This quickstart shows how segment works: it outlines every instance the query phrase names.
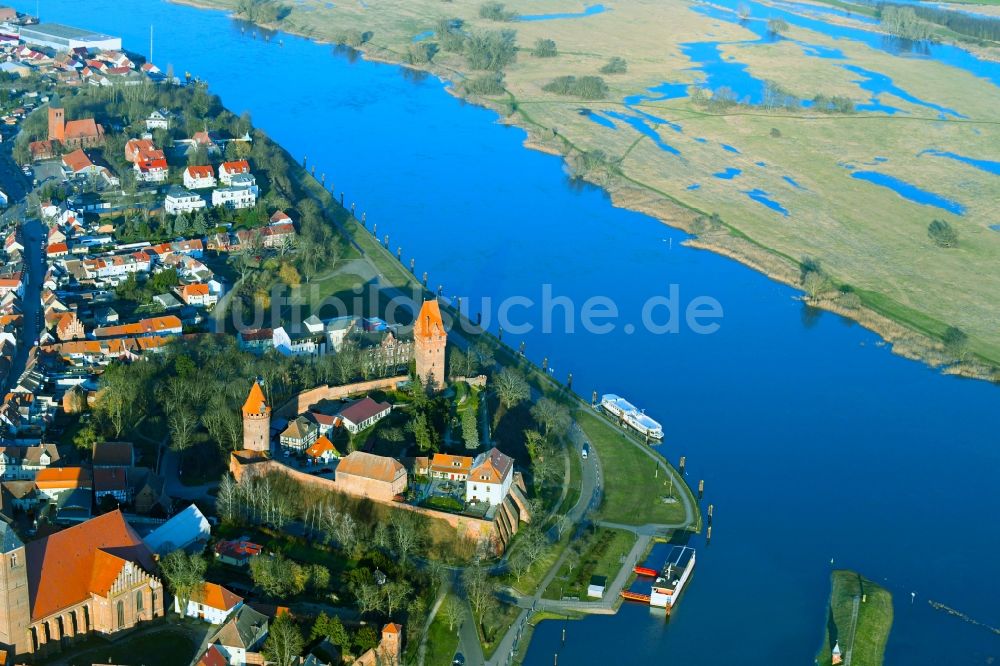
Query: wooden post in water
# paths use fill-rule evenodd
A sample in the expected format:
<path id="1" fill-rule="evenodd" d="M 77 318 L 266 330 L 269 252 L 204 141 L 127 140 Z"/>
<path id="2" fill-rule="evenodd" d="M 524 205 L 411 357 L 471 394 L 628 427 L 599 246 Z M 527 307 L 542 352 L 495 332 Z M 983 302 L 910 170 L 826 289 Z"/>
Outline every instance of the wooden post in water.
<path id="1" fill-rule="evenodd" d="M 595 389 L 592 393 L 592 404 L 591 402 L 592 407 L 596 406 L 598 398 L 598 393 Z"/>
<path id="2" fill-rule="evenodd" d="M 482 313 L 480 310 L 478 313 L 477 311 L 476 325 L 479 326 L 481 325 L 482 317 Z"/>
<path id="3" fill-rule="evenodd" d="M 442 295 L 443 291 L 443 285 L 440 285 L 439 283 L 437 290 L 437 296 L 439 297 Z"/>
<path id="4" fill-rule="evenodd" d="M 322 174 L 321 172 L 321 183 L 325 190 L 325 185 L 326 175 L 324 171 Z"/>
<path id="5" fill-rule="evenodd" d="M 398 246 L 397 249 L 397 261 L 400 261 L 401 263 L 401 254 L 402 250 L 401 246 Z"/>
<path id="6" fill-rule="evenodd" d="M 384 245 L 387 249 L 389 245 L 389 236 L 387 233 L 384 237 Z"/>
<path id="7" fill-rule="evenodd" d="M 363 212 L 362 215 L 361 220 L 362 226 L 365 226 L 366 224 L 366 212 Z"/>
<path id="8" fill-rule="evenodd" d="M 714 504 L 710 504 L 707 511 L 708 521 L 710 525 L 712 522 L 714 508 Z"/>
<path id="9" fill-rule="evenodd" d="M 302 164 L 303 168 L 307 168 L 307 155 L 303 155 L 302 162 Z"/>
<path id="10" fill-rule="evenodd" d="M 423 274 L 423 284 L 425 288 L 426 288 L 428 280 L 428 275 L 426 271 Z"/>
<path id="11" fill-rule="evenodd" d="M 543 357 L 542 366 L 541 365 L 543 372 L 547 372 L 548 370 L 548 361 L 547 357 Z"/>
<path id="12" fill-rule="evenodd" d="M 573 375 L 571 371 L 568 375 L 567 384 L 567 388 L 572 391 L 572 387 Z"/>
<path id="13" fill-rule="evenodd" d="M 377 223 L 373 225 L 373 229 L 372 231 L 373 235 L 377 240 Z"/>
<path id="14" fill-rule="evenodd" d="M 681 456 L 679 464 L 679 471 L 682 476 L 685 474 L 686 460 L 686 456 Z"/>
<path id="15" fill-rule="evenodd" d="M 525 341 L 522 340 L 519 346 L 519 355 L 524 356 L 525 349 L 526 345 Z"/>
<path id="16" fill-rule="evenodd" d="M 355 215 L 356 207 L 356 203 L 354 202 L 352 202 L 351 207 L 351 213 L 353 217 Z"/>
<path id="17" fill-rule="evenodd" d="M 498 326 L 498 341 L 502 341 L 503 331 L 503 329 L 501 325 L 499 328 Z"/>
<path id="18" fill-rule="evenodd" d="M 410 263 L 410 269 L 411 273 L 414 273 L 415 267 L 415 258 L 411 258 Z"/>
<path id="19" fill-rule="evenodd" d="M 314 163 L 311 168 L 311 174 L 314 178 L 315 176 L 316 166 Z"/>
<path id="20" fill-rule="evenodd" d="M 340 193 L 340 204 L 342 208 L 344 205 L 344 193 L 342 190 Z"/>
<path id="21" fill-rule="evenodd" d="M 703 480 L 699 480 L 698 489 L 698 498 L 699 500 L 703 498 L 704 488 L 704 480 L 702 479 Z"/>
<path id="22" fill-rule="evenodd" d="M 711 542 L 712 532 L 712 527 L 708 526 L 706 534 L 706 542 L 709 543 Z"/>

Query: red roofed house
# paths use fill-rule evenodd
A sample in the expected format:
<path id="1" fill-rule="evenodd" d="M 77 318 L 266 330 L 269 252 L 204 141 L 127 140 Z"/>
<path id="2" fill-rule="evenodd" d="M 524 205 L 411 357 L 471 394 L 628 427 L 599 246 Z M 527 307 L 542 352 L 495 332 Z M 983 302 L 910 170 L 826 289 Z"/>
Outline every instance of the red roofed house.
<path id="1" fill-rule="evenodd" d="M 86 335 L 85 329 L 83 324 L 77 316 L 76 313 L 71 311 L 62 315 L 56 325 L 56 332 L 57 338 L 61 341 L 84 339 Z"/>
<path id="2" fill-rule="evenodd" d="M 355 402 L 342 410 L 339 415 L 343 422 L 344 427 L 353 434 L 373 425 L 391 412 L 392 406 L 388 403 L 378 403 L 368 396 L 363 399 Z"/>
<path id="3" fill-rule="evenodd" d="M 214 305 L 218 300 L 218 296 L 211 293 L 208 285 L 201 283 L 195 283 L 193 284 L 188 284 L 178 288 L 177 292 L 183 302 L 188 305 L 208 307 Z"/>
<path id="4" fill-rule="evenodd" d="M 320 436 L 315 443 L 306 449 L 305 453 L 307 457 L 317 462 L 328 463 L 335 458 L 340 458 L 339 454 L 330 440 L 325 436 Z"/>
<path id="5" fill-rule="evenodd" d="M 9 526 L 0 523 L 0 563 L 3 573 L 0 577 L 0 643 L 12 646 L 16 655 L 43 651 L 50 643 L 58 647 L 64 639 L 93 632 L 111 634 L 129 629 L 142 622 L 163 616 L 163 585 L 152 573 L 156 566 L 149 551 L 118 510 L 101 516 L 24 545 Z"/>
<path id="6" fill-rule="evenodd" d="M 232 541 L 221 541 L 217 543 L 215 548 L 216 556 L 221 562 L 234 566 L 247 566 L 251 557 L 261 554 L 263 549 L 261 545 L 243 539 Z"/>
<path id="7" fill-rule="evenodd" d="M 46 253 L 48 258 L 53 259 L 68 256 L 69 250 L 67 243 L 63 242 L 56 242 L 58 243 L 53 243 L 47 246 Z"/>
<path id="8" fill-rule="evenodd" d="M 183 173 L 183 183 L 185 188 L 190 189 L 199 189 L 215 187 L 217 183 L 212 165 L 204 166 L 188 166 Z"/>
<path id="9" fill-rule="evenodd" d="M 225 622 L 229 615 L 243 604 L 243 599 L 222 586 L 214 583 L 205 582 L 194 591 L 188 601 L 186 609 L 182 612 L 179 601 L 175 596 L 174 603 L 174 611 L 179 614 L 198 619 L 214 624 L 221 624 Z"/>
<path id="10" fill-rule="evenodd" d="M 62 157 L 63 164 L 73 175 L 77 175 L 85 173 L 89 174 L 91 173 L 95 175 L 99 173 L 99 169 L 90 159 L 82 149 L 78 149 Z"/>
<path id="11" fill-rule="evenodd" d="M 269 221 L 271 225 L 289 223 L 293 223 L 292 218 L 283 211 L 282 210 L 278 210 L 271 216 Z"/>
<path id="12" fill-rule="evenodd" d="M 476 457 L 466 483 L 466 502 L 478 501 L 487 502 L 492 505 L 500 505 L 506 497 L 513 481 L 513 460 L 494 447 L 489 451 Z"/>
<path id="13" fill-rule="evenodd" d="M 246 174 L 250 173 L 250 168 L 247 160 L 237 160 L 239 161 L 225 162 L 219 166 L 219 178 L 220 182 L 226 185 L 230 185 L 234 176 L 241 174 Z"/>
<path id="14" fill-rule="evenodd" d="M 37 161 L 54 158 L 56 154 L 55 146 L 52 141 L 46 140 L 30 142 L 29 145 L 29 150 L 33 161 Z"/>

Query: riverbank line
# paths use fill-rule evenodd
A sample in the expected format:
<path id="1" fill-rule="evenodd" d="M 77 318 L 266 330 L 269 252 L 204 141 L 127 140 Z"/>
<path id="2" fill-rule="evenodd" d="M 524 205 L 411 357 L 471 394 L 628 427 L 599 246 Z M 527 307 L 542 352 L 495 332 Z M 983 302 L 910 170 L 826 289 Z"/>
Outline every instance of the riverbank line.
<path id="1" fill-rule="evenodd" d="M 804 298 L 809 306 L 834 313 L 855 321 L 891 344 L 892 351 L 908 359 L 920 361 L 949 374 L 1000 382 L 1000 349 L 984 344 L 957 354 L 942 343 L 952 328 L 950 323 L 908 306 L 884 293 L 871 289 L 856 289 L 830 275 L 828 289 L 823 293 Z M 668 225 L 692 234 L 688 244 L 732 259 L 794 289 L 803 289 L 803 259 L 780 251 L 751 237 L 725 220 L 618 169 L 613 175 L 600 170 L 575 174 L 579 178 L 607 190 L 614 206 L 644 213 Z M 527 132 L 525 147 L 560 156 L 568 161 L 587 153 L 563 134 L 553 130 L 530 115 L 523 102 L 508 92 L 496 97 L 462 95 L 454 84 L 446 89 L 448 93 L 499 113 L 501 123 L 517 126 Z M 431 61 L 424 63 L 409 62 L 409 56 L 386 46 L 365 42 L 355 49 L 367 60 L 402 66 L 429 73 L 446 82 L 458 84 L 466 77 L 462 71 Z M 261 29 L 282 31 L 321 43 L 331 43 L 334 36 L 284 21 L 273 24 L 260 24 Z M 236 12 L 238 4 L 230 0 L 167 0 L 195 7 Z M 853 294 L 850 300 L 839 297 L 848 291 Z M 641 141 L 636 141 L 629 148 L 629 152 Z"/>

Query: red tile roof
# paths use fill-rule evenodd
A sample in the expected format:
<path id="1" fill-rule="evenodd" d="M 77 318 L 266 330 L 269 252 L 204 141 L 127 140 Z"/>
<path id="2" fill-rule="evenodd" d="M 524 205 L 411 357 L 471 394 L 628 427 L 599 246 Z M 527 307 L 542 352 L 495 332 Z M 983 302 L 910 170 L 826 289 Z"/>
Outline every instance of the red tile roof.
<path id="1" fill-rule="evenodd" d="M 32 622 L 41 620 L 60 610 L 76 605 L 90 598 L 91 594 L 105 596 L 127 560 L 134 562 L 148 572 L 154 571 L 152 557 L 140 538 L 125 521 L 120 511 L 116 510 L 26 545 L 29 595 Z"/>
<path id="2" fill-rule="evenodd" d="M 443 322 L 438 302 L 436 299 L 424 301 L 422 305 L 418 316 L 414 324 L 414 337 L 428 339 L 445 335 Z"/>

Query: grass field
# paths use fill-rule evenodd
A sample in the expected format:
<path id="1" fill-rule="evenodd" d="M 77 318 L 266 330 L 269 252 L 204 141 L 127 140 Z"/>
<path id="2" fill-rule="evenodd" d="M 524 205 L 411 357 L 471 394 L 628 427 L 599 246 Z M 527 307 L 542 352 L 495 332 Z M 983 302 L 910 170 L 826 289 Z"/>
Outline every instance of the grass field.
<path id="1" fill-rule="evenodd" d="M 655 462 L 627 440 L 621 433 L 591 412 L 579 409 L 574 417 L 597 452 L 605 473 L 604 502 L 598 516 L 606 521 L 632 525 L 655 523 L 669 524 L 682 522 L 685 516 L 683 504 L 679 499 L 684 492 L 691 493 L 685 484 L 674 484 L 671 492 L 669 479 L 661 470 L 657 475 Z M 669 495 L 678 501 L 672 503 L 664 503 L 660 500 Z"/>
<path id="2" fill-rule="evenodd" d="M 851 571 L 837 570 L 831 576 L 832 588 L 827 617 L 827 630 L 823 646 L 817 658 L 818 666 L 831 666 L 833 645 L 838 644 L 845 659 L 848 649 L 853 649 L 852 662 L 856 666 L 879 666 L 883 663 L 885 647 L 893 621 L 892 596 L 887 590 Z M 864 598 L 863 602 L 859 600 L 856 624 L 853 620 L 854 598 Z"/>
<path id="3" fill-rule="evenodd" d="M 430 626 L 426 639 L 426 651 L 423 663 L 427 666 L 450 666 L 457 649 L 458 643 L 457 627 L 449 629 L 447 621 L 443 617 L 443 613 L 439 612 Z"/>
<path id="4" fill-rule="evenodd" d="M 604 528 L 597 528 L 594 533 L 588 534 L 584 543 L 573 546 L 580 548 L 580 555 L 564 562 L 560 570 L 544 592 L 543 598 L 559 600 L 564 597 L 574 597 L 586 601 L 589 582 L 593 575 L 606 577 L 609 586 L 620 569 L 622 559 L 632 549 L 636 540 L 635 535 L 627 531 Z"/>
<path id="5" fill-rule="evenodd" d="M 480 0 L 382 0 L 366 3 L 304 0 L 294 3 L 279 27 L 317 38 L 331 39 L 348 28 L 373 33 L 367 48 L 377 58 L 405 63 L 414 35 L 434 29 L 439 18 L 461 18 L 466 30 L 514 28 L 521 51 L 516 63 L 506 69 L 505 86 L 517 110 L 510 121 L 530 127 L 542 139 L 557 127 L 559 141 L 548 140 L 548 147 L 564 152 L 600 150 L 619 163 L 621 175 L 602 183 L 614 192 L 638 187 L 643 194 L 635 205 L 679 226 L 687 226 L 697 213 L 718 212 L 730 233 L 751 239 L 775 265 L 817 256 L 834 281 L 876 296 L 869 302 L 879 312 L 931 336 L 940 336 L 948 326 L 958 326 L 969 335 L 969 350 L 1000 365 L 1000 305 L 993 296 L 1000 287 L 1000 234 L 989 226 L 997 223 L 992 202 L 1000 189 L 999 177 L 953 160 L 920 154 L 928 148 L 989 160 L 1000 144 L 1000 125 L 994 121 L 1000 89 L 964 71 L 927 59 L 899 58 L 857 42 L 793 26 L 782 39 L 761 39 L 741 24 L 694 11 L 687 0 L 605 0 L 606 11 L 586 18 L 500 23 L 479 18 Z M 687 99 L 648 100 L 626 109 L 623 100 L 664 82 L 699 83 L 703 76 L 681 45 L 710 39 L 719 42 L 723 59 L 744 65 L 757 79 L 773 81 L 803 100 L 819 93 L 845 95 L 862 104 L 873 95 L 861 87 L 862 78 L 844 64 L 884 74 L 903 92 L 884 92 L 878 99 L 900 112 L 827 116 L 804 109 L 791 112 L 740 108 L 718 113 L 707 112 Z M 543 91 L 543 86 L 558 75 L 594 75 L 612 55 L 627 58 L 628 72 L 603 76 L 610 89 L 606 99 L 588 102 Z M 963 204 L 966 212 L 961 215 L 903 199 L 891 190 L 854 179 L 846 166 L 874 169 Z M 679 131 L 647 122 L 642 131 L 621 121 L 612 130 L 578 113 L 582 107 L 636 115 L 639 111 L 679 124 Z M 463 55 L 439 51 L 428 66 L 437 73 L 456 80 L 472 73 Z M 515 13 L 578 12 L 586 2 L 554 0 L 541 9 L 532 0 L 507 0 L 506 7 Z M 959 248 L 944 251 L 928 240 L 927 225 L 939 217 L 959 229 Z M 747 198 L 747 191 L 761 189 L 788 210 L 787 218 Z M 559 56 L 534 58 L 529 48 L 542 38 L 555 40 Z M 840 50 L 844 58 L 807 57 L 801 44 Z M 716 179 L 713 174 L 730 167 L 743 170 L 737 180 Z M 212 6 L 234 9 L 236 0 L 198 0 Z M 921 100 L 956 111 L 943 119 Z M 679 150 L 679 156 L 657 147 L 649 133 Z M 750 21 L 766 21 L 766 15 L 751 15 Z"/>

